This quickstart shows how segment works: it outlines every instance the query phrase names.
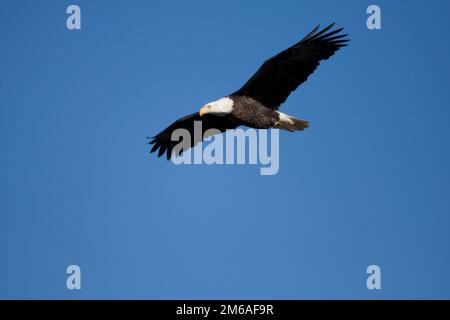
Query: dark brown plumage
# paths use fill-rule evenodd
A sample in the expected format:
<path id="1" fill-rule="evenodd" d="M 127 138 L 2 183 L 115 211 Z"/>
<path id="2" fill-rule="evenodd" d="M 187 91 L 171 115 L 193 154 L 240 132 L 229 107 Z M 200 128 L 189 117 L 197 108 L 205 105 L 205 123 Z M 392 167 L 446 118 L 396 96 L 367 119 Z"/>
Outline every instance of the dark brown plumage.
<path id="1" fill-rule="evenodd" d="M 336 52 L 340 47 L 344 47 L 349 40 L 343 38 L 348 34 L 333 36 L 343 30 L 343 27 L 328 33 L 325 33 L 335 25 L 333 24 L 318 32 L 320 26 L 317 26 L 304 38 L 294 45 L 264 62 L 255 74 L 237 91 L 232 95 L 247 96 L 254 98 L 269 108 L 276 109 L 284 102 L 290 94 L 312 74 L 319 65 L 321 60 L 326 60 Z"/>

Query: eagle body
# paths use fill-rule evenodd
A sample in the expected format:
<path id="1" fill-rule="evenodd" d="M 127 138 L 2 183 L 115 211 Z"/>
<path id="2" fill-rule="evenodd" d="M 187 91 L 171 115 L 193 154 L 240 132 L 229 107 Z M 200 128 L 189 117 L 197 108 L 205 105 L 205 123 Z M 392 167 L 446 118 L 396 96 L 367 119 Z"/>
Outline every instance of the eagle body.
<path id="1" fill-rule="evenodd" d="M 279 117 L 278 112 L 265 106 L 258 101 L 250 97 L 244 96 L 233 95 L 229 97 L 233 102 L 233 110 L 230 114 L 231 118 L 235 121 L 241 125 L 244 125 L 248 127 L 260 129 L 267 129 L 273 127 L 278 120 L 279 122 Z"/>
<path id="2" fill-rule="evenodd" d="M 237 95 L 231 95 L 205 105 L 201 114 L 202 115 L 206 113 L 224 116 L 226 115 L 229 121 L 235 123 L 236 126 L 243 125 L 253 128 L 260 129 L 278 128 L 293 131 L 302 130 L 308 127 L 308 122 L 284 114 L 266 106 L 260 102 L 250 97 Z M 227 105 L 227 111 L 224 111 L 223 104 Z"/>
<path id="3" fill-rule="evenodd" d="M 348 34 L 340 34 L 343 28 L 330 31 L 334 24 L 319 31 L 319 26 L 316 27 L 301 40 L 295 44 L 272 57 L 264 62 L 253 76 L 237 91 L 220 99 L 204 105 L 199 111 L 186 116 L 179 119 L 155 136 L 149 142 L 153 145 L 151 152 L 158 151 L 158 156 L 167 155 L 167 159 L 171 158 L 175 146 L 178 142 L 171 139 L 173 132 L 178 129 L 186 129 L 191 135 L 191 147 L 200 142 L 194 139 L 194 123 L 201 120 L 203 133 L 210 129 L 215 129 L 221 132 L 243 125 L 248 127 L 260 129 L 277 128 L 293 132 L 303 130 L 309 126 L 308 122 L 283 113 L 279 111 L 280 106 L 284 103 L 290 94 L 314 72 L 322 60 L 326 60 L 342 47 L 346 46 L 349 40 L 345 38 Z"/>

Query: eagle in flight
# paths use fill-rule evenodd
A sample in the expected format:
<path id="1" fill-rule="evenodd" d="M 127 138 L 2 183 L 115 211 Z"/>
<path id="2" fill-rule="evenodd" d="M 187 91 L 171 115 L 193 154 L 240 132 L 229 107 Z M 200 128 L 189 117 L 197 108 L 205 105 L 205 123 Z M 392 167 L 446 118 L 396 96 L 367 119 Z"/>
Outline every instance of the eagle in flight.
<path id="1" fill-rule="evenodd" d="M 199 143 L 194 136 L 194 125 L 195 121 L 201 121 L 202 135 L 209 129 L 216 129 L 220 132 L 235 128 L 241 125 L 260 129 L 277 128 L 292 131 L 303 130 L 309 126 L 308 121 L 302 120 L 278 111 L 279 107 L 283 104 L 292 91 L 308 79 L 318 66 L 322 60 L 326 60 L 342 47 L 346 46 L 349 39 L 345 38 L 348 34 L 341 34 L 342 28 L 329 31 L 333 28 L 334 23 L 319 31 L 320 26 L 316 27 L 299 42 L 265 61 L 253 76 L 237 91 L 216 101 L 205 104 L 199 111 L 181 118 L 176 121 L 151 139 L 150 144 L 154 144 L 150 152 L 158 151 L 158 157 L 166 153 L 167 159 L 171 158 L 178 141 L 172 141 L 172 133 L 178 129 L 185 129 L 189 131 L 191 138 L 190 148 Z"/>

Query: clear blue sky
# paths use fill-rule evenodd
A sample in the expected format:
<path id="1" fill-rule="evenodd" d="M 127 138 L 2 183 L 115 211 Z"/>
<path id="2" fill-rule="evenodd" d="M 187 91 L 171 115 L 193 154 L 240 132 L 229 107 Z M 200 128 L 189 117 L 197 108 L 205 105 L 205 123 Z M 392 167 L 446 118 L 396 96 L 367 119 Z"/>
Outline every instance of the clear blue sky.
<path id="1" fill-rule="evenodd" d="M 0 298 L 376 298 L 450 298 L 450 164 L 449 18 L 450 2 L 442 1 L 289 1 L 88 1 L 75 1 L 82 9 L 82 31 L 67 31 L 65 24 L 68 1 L 9 1 L 2 4 L 0 13 Z M 334 22 L 348 31 L 352 44 L 321 65 L 311 78 L 289 98 L 282 111 L 311 121 L 311 128 L 301 133 L 280 132 L 280 172 L 274 176 L 260 176 L 257 166 L 177 166 L 149 155 L 146 137 L 155 134 L 175 119 L 240 87 L 264 60 L 303 37 L 314 25 Z M 374 2 L 382 7 L 382 30 L 373 32 L 366 28 L 366 7 Z M 65 268 L 72 263 L 82 268 L 82 291 L 67 291 Z M 374 263 L 382 268 L 382 291 L 371 291 L 366 288 L 366 267 Z"/>

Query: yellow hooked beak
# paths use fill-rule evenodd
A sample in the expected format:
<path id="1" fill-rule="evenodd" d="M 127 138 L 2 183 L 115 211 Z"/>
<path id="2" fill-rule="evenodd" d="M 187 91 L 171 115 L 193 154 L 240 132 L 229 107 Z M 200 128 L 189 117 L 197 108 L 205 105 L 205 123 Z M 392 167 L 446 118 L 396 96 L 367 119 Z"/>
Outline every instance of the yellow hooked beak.
<path id="1" fill-rule="evenodd" d="M 201 118 L 206 112 L 207 114 L 207 107 L 205 106 L 206 107 L 202 107 L 199 111 L 199 114 Z"/>

